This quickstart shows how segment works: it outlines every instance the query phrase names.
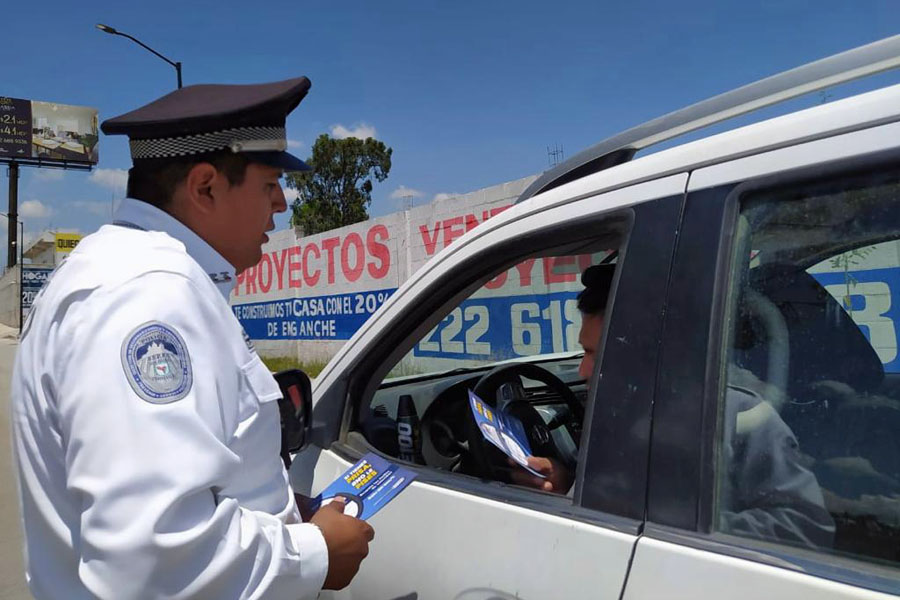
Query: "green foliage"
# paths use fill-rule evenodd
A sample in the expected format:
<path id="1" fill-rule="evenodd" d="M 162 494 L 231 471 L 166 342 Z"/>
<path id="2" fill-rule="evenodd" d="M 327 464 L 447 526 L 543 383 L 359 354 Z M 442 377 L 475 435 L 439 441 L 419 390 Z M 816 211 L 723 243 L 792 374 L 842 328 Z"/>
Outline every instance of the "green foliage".
<path id="1" fill-rule="evenodd" d="M 374 180 L 380 182 L 387 178 L 391 167 L 392 150 L 382 142 L 370 137 L 365 140 L 355 138 L 335 139 L 323 133 L 317 139 L 312 149 L 312 156 L 306 161 L 313 171 L 289 174 L 286 179 L 288 187 L 298 189 L 298 197 L 292 204 L 291 225 L 302 227 L 305 235 L 309 235 L 367 220 Z"/>
<path id="2" fill-rule="evenodd" d="M 79 137 L 79 142 L 84 145 L 88 153 L 93 150 L 94 146 L 97 144 L 99 137 L 95 134 L 84 134 Z"/>
<path id="3" fill-rule="evenodd" d="M 292 369 L 299 369 L 305 372 L 310 378 L 314 378 L 319 375 L 327 363 L 319 361 L 302 362 L 293 357 L 288 356 L 266 357 L 261 356 L 261 360 L 271 372 L 276 373 L 283 370 Z"/>
<path id="4" fill-rule="evenodd" d="M 859 248 L 848 251 L 836 256 L 831 259 L 831 265 L 833 269 L 842 269 L 844 276 L 844 282 L 846 290 L 842 302 L 843 307 L 852 315 L 851 296 L 851 287 L 855 287 L 858 282 L 854 276 L 849 272 L 851 267 L 857 266 L 871 254 L 876 248 L 874 245 L 866 248 Z"/>

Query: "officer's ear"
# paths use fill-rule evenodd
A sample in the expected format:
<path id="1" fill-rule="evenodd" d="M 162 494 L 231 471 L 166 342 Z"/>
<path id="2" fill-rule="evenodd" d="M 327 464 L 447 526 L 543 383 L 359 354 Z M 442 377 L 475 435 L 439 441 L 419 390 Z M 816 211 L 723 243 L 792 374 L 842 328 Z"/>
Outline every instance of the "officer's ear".
<path id="1" fill-rule="evenodd" d="M 186 199 L 193 209 L 205 214 L 211 212 L 214 208 L 216 194 L 224 178 L 211 163 L 198 163 L 190 169 L 185 180 L 185 191 Z"/>

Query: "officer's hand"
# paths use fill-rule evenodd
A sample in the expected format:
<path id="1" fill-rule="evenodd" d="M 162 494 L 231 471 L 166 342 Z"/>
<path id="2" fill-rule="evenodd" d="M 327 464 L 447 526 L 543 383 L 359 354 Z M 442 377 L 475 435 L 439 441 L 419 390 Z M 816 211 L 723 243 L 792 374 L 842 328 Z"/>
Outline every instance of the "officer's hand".
<path id="1" fill-rule="evenodd" d="M 511 473 L 511 479 L 513 483 L 555 493 L 566 494 L 572 482 L 572 475 L 566 467 L 554 459 L 543 457 L 528 457 L 528 466 L 547 478 L 540 478 L 522 468 L 510 458 L 509 462 L 516 467 Z"/>
<path id="2" fill-rule="evenodd" d="M 338 498 L 320 509 L 312 516 L 311 521 L 321 530 L 328 549 L 329 565 L 323 589 L 340 590 L 347 586 L 359 570 L 360 564 L 368 553 L 368 544 L 374 537 L 374 530 L 369 524 L 359 519 L 344 515 L 344 501 Z"/>

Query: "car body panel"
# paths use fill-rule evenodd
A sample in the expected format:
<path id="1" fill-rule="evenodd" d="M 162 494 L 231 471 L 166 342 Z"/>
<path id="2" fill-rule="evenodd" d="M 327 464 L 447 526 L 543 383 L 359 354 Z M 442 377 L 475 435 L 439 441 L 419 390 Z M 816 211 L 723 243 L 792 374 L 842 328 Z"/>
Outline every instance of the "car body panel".
<path id="1" fill-rule="evenodd" d="M 884 593 L 872 591 L 771 565 L 729 556 L 645 537 L 639 541 L 623 600 L 659 598 L 694 600 L 701 598 L 728 598 L 733 600 L 780 599 L 815 598 L 819 600 L 880 600 L 895 597 Z"/>
<path id="2" fill-rule="evenodd" d="M 340 592 L 323 592 L 319 598 L 408 598 L 429 599 L 456 598 L 470 600 L 529 598 L 579 598 L 616 599 L 620 596 L 636 536 L 604 527 L 524 508 L 427 483 L 415 481 L 387 507 L 370 520 L 376 534 L 368 556 L 350 587 Z M 326 449 L 318 454 L 310 493 L 316 494 L 353 463 Z M 297 488 L 303 487 L 303 482 L 294 482 Z"/>

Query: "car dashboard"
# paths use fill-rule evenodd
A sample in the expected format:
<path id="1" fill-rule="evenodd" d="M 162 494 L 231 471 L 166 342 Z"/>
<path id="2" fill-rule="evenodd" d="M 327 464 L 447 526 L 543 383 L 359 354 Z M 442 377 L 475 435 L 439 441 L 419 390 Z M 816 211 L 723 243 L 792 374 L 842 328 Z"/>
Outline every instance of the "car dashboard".
<path id="1" fill-rule="evenodd" d="M 483 367 L 467 368 L 415 376 L 386 379 L 378 389 L 369 404 L 361 406 L 357 428 L 374 448 L 390 457 L 401 460 L 401 449 L 398 439 L 398 409 L 404 396 L 410 397 L 404 401 L 408 408 L 410 401 L 416 410 L 412 421 L 417 423 L 415 452 L 410 462 L 433 468 L 467 474 L 474 474 L 478 471 L 471 463 L 468 449 L 467 424 L 471 417 L 467 392 L 474 389 L 481 378 L 496 365 L 491 364 Z M 534 407 L 546 424 L 558 423 L 562 426 L 552 428 L 550 432 L 558 448 L 565 453 L 567 461 L 575 463 L 582 423 L 575 422 L 564 400 L 556 393 L 540 382 L 522 378 L 525 400 Z M 586 400 L 587 389 L 585 380 L 578 375 L 580 356 L 538 362 L 539 366 L 551 372 L 567 385 L 583 405 Z M 496 405 L 494 398 L 482 398 L 489 404 Z"/>

